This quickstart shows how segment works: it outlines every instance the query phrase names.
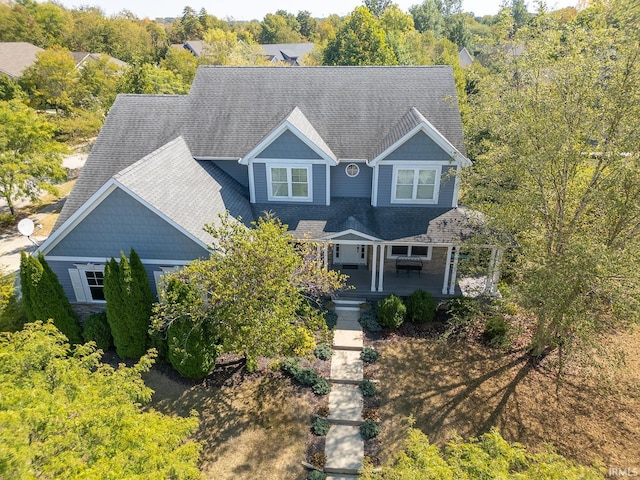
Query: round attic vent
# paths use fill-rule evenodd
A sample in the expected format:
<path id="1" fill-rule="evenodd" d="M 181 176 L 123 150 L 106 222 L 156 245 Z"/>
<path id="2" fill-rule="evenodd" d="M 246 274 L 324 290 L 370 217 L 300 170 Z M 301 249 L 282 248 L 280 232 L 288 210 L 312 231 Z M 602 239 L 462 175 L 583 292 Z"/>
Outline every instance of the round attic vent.
<path id="1" fill-rule="evenodd" d="M 347 176 L 351 177 L 355 177 L 359 174 L 359 170 L 360 170 L 358 165 L 354 163 L 351 163 L 346 166 L 345 171 Z"/>

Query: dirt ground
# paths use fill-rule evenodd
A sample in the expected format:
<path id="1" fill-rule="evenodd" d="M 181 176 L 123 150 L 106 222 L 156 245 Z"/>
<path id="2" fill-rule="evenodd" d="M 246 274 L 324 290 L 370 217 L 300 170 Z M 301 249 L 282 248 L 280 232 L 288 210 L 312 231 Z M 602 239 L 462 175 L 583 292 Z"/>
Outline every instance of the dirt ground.
<path id="1" fill-rule="evenodd" d="M 446 343 L 432 339 L 403 337 L 396 335 L 372 342 L 381 353 L 376 375 L 380 380 L 381 413 L 384 429 L 381 437 L 380 460 L 384 461 L 401 448 L 409 414 L 415 419 L 415 426 L 425 432 L 433 442 L 441 445 L 457 434 L 465 438 L 478 436 L 495 426 L 508 441 L 516 441 L 535 451 L 545 448 L 545 443 L 551 444 L 558 453 L 585 465 L 598 465 L 605 468 L 640 469 L 640 331 L 611 336 L 608 345 L 609 350 L 619 349 L 625 353 L 625 366 L 619 369 L 603 369 L 596 371 L 575 368 L 559 384 L 554 373 L 529 361 L 523 351 L 504 352 L 491 349 L 477 342 L 466 340 Z"/>
<path id="2" fill-rule="evenodd" d="M 200 416 L 200 426 L 195 438 L 203 444 L 203 449 L 201 470 L 204 478 L 220 480 L 248 478 L 258 478 L 267 480 L 304 479 L 306 472 L 301 463 L 306 458 L 312 415 L 320 400 L 308 389 L 293 385 L 290 379 L 266 369 L 254 374 L 247 373 L 242 362 L 235 359 L 221 362 L 213 375 L 200 382 L 192 382 L 181 378 L 168 367 L 154 367 L 145 377 L 145 383 L 156 392 L 152 401 L 153 407 L 167 414 L 187 415 L 190 410 L 196 410 Z"/>

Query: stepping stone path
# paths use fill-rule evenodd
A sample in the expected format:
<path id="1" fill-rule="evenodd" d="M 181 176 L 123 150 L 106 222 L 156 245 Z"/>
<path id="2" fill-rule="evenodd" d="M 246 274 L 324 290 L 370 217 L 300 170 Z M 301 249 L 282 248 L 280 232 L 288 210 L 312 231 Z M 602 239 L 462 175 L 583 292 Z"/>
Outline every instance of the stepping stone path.
<path id="1" fill-rule="evenodd" d="M 358 385 L 363 378 L 363 362 L 360 357 L 363 346 L 363 331 L 358 321 L 360 301 L 336 300 L 337 324 L 334 331 L 333 351 L 330 378 L 332 389 L 329 395 L 329 420 L 331 424 L 325 443 L 325 453 L 327 460 L 323 471 L 330 475 L 327 480 L 344 480 L 357 479 L 357 473 L 361 469 L 364 455 L 364 443 L 359 430 L 362 422 L 363 397 Z"/>

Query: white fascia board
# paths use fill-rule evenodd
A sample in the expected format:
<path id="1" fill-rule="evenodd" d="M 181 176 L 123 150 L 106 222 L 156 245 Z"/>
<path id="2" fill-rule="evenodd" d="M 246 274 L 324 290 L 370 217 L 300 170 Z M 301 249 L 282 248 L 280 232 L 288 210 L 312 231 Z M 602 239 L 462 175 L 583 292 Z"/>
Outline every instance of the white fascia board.
<path id="1" fill-rule="evenodd" d="M 464 167 L 472 166 L 471 161 L 466 157 L 441 134 L 434 126 L 427 122 L 422 122 L 369 162 L 370 166 L 375 166 L 383 159 L 419 132 L 422 131 L 430 138 L 443 150 L 450 155 L 454 162 L 459 164 Z"/>
<path id="2" fill-rule="evenodd" d="M 117 188 L 116 182 L 112 177 L 87 200 L 50 236 L 37 248 L 36 253 L 41 253 L 46 256 L 49 251 L 53 248 L 87 216 L 112 192 Z"/>
<path id="3" fill-rule="evenodd" d="M 110 261 L 111 257 L 108 258 L 104 257 L 84 257 L 62 256 L 46 256 L 47 261 L 71 262 L 78 265 L 95 264 L 104 264 L 109 261 Z M 178 260 L 169 260 L 147 259 L 141 259 L 141 262 L 146 265 L 178 266 L 188 265 L 192 261 Z"/>
<path id="4" fill-rule="evenodd" d="M 189 232 L 162 212 L 122 184 L 118 180 L 113 180 L 119 188 L 158 216 L 164 220 L 195 243 L 201 246 L 206 250 L 208 250 L 207 244 Z"/>
<path id="5" fill-rule="evenodd" d="M 377 238 L 363 233 L 352 229 L 347 229 L 347 230 L 340 232 L 335 233 L 325 236 L 320 239 L 325 240 L 330 240 L 342 236 L 351 234 L 373 242 L 379 242 L 382 240 Z M 349 241 L 357 243 L 357 240 L 344 240 L 345 243 Z"/>
<path id="6" fill-rule="evenodd" d="M 338 163 L 337 159 L 331 157 L 323 150 L 288 121 L 282 122 L 282 124 L 266 137 L 246 155 L 240 159 L 239 163 L 245 165 L 249 164 L 251 161 L 255 161 L 257 156 L 282 134 L 287 130 L 291 131 L 295 136 L 320 156 L 323 161 L 328 163 L 331 165 L 337 165 Z"/>
<path id="7" fill-rule="evenodd" d="M 239 163 L 240 163 L 241 159 L 242 158 L 234 157 L 224 157 L 202 156 L 193 156 L 194 160 L 201 161 L 209 161 L 213 160 L 228 161 L 235 161 Z"/>

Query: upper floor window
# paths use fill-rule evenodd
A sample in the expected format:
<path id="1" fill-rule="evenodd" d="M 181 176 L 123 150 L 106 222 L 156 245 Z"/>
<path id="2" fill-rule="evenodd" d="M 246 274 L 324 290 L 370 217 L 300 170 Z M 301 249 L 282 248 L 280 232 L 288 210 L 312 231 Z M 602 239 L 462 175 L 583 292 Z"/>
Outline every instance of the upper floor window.
<path id="1" fill-rule="evenodd" d="M 393 177 L 393 181 L 392 202 L 399 203 L 437 203 L 440 167 L 421 168 L 402 166 L 394 166 Z"/>
<path id="2" fill-rule="evenodd" d="M 84 291 L 84 301 L 91 302 L 105 302 L 104 289 L 104 265 L 88 264 L 86 265 L 78 265 L 77 270 L 80 276 L 81 287 Z"/>
<path id="3" fill-rule="evenodd" d="M 311 188 L 311 169 L 307 166 L 300 167 L 286 166 L 268 166 L 269 200 L 283 200 L 312 201 Z"/>

